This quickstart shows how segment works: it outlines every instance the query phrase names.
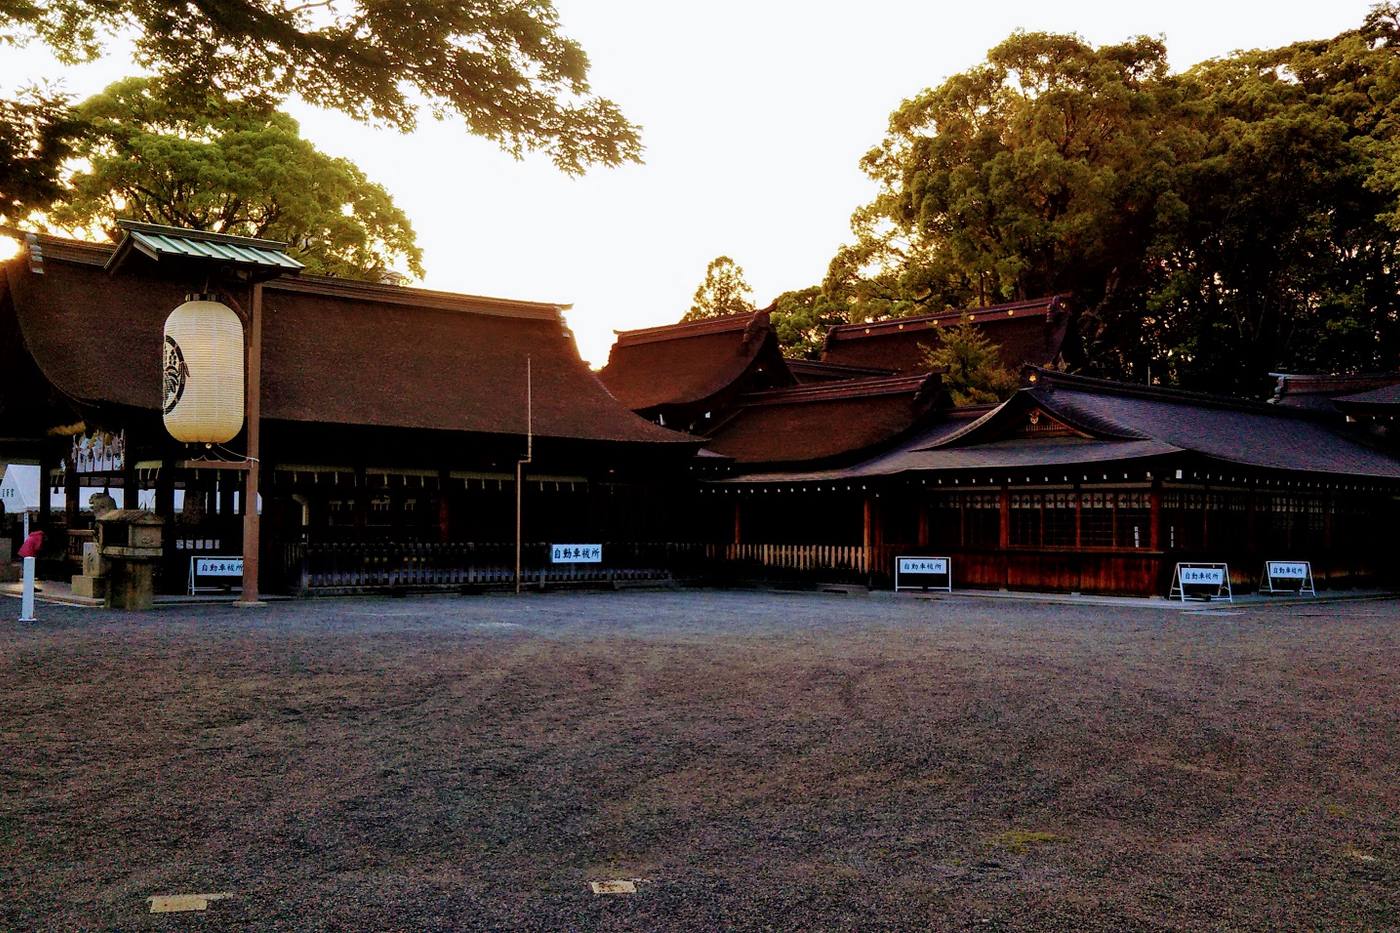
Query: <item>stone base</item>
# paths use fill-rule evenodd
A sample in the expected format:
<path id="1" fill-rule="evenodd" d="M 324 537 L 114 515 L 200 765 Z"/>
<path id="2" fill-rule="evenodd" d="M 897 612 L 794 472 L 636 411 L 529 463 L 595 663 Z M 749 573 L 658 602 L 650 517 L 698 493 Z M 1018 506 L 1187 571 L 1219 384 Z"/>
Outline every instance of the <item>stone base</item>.
<path id="1" fill-rule="evenodd" d="M 73 575 L 72 580 L 72 592 L 76 596 L 98 599 L 105 598 L 107 591 L 107 578 L 103 576 Z"/>

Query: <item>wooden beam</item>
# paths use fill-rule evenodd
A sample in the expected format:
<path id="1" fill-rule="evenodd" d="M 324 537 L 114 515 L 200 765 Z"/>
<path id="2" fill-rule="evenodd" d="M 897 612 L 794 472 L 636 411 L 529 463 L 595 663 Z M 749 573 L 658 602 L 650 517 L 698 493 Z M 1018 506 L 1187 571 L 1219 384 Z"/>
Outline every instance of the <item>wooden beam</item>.
<path id="1" fill-rule="evenodd" d="M 263 285 L 255 282 L 251 287 L 251 296 L 249 314 L 249 336 L 247 348 L 247 379 L 245 427 L 247 446 L 243 517 L 243 581 L 242 594 L 236 605 L 245 606 L 261 606 L 259 598 L 259 571 L 260 525 L 257 505 L 259 492 L 261 361 Z"/>

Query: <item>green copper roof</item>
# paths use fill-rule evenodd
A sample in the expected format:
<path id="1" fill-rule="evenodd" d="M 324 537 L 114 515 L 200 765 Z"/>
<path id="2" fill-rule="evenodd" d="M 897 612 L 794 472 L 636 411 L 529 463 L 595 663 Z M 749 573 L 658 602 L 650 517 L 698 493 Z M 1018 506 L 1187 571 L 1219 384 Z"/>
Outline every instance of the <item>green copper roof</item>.
<path id="1" fill-rule="evenodd" d="M 259 270 L 263 274 L 296 274 L 305 267 L 284 251 L 286 243 L 124 220 L 118 220 L 118 226 L 126 233 L 122 241 L 107 263 L 107 270 L 112 271 L 122 264 L 133 250 L 157 262 L 164 260 L 207 262 Z"/>

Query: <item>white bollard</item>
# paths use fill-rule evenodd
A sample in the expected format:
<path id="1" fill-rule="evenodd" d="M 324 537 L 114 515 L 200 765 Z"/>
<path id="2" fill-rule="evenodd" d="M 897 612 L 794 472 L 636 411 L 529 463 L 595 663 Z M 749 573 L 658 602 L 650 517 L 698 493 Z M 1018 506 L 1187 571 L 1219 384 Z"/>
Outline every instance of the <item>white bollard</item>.
<path id="1" fill-rule="evenodd" d="M 34 615 L 35 587 L 35 569 L 36 561 L 34 557 L 24 557 L 23 562 L 23 573 L 22 598 L 20 622 L 36 622 Z"/>

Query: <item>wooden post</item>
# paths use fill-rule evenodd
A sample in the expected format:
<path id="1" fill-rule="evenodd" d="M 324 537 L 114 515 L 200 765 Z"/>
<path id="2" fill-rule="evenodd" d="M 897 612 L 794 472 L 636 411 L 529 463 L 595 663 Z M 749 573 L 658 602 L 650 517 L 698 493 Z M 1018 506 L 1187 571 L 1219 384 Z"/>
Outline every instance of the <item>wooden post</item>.
<path id="1" fill-rule="evenodd" d="M 1009 552 L 1010 542 L 1010 509 L 1011 503 L 1008 485 L 1003 485 L 1000 490 L 999 503 L 999 548 L 1002 567 L 1001 582 L 1001 590 L 1009 589 L 1010 567 L 1011 561 Z"/>
<path id="2" fill-rule="evenodd" d="M 1010 498 L 1009 487 L 1003 485 L 1000 491 L 999 504 L 999 546 L 1004 552 L 1010 545 Z"/>
<path id="3" fill-rule="evenodd" d="M 739 545 L 743 543 L 743 539 L 742 506 L 741 501 L 736 498 L 733 510 L 733 545 Z"/>
<path id="4" fill-rule="evenodd" d="M 1161 527 L 1162 495 L 1162 486 L 1160 478 L 1153 478 L 1150 494 L 1150 517 L 1149 546 L 1152 551 L 1161 551 Z"/>
<path id="5" fill-rule="evenodd" d="M 439 542 L 445 544 L 451 542 L 452 524 L 452 506 L 450 495 L 451 476 L 448 469 L 442 467 L 438 474 L 438 530 Z"/>
<path id="6" fill-rule="evenodd" d="M 262 306 L 263 288 L 259 282 L 251 286 L 245 401 L 246 407 L 245 427 L 247 443 L 247 469 L 245 477 L 243 520 L 243 576 L 241 598 L 234 604 L 244 607 L 264 605 L 259 599 L 259 568 L 260 524 L 257 504 L 259 491 L 260 467 L 260 404 L 261 382 Z"/>
<path id="7" fill-rule="evenodd" d="M 80 506 L 80 486 L 75 461 L 71 454 L 64 456 L 65 519 L 67 527 L 70 531 L 75 527 Z"/>
<path id="8" fill-rule="evenodd" d="M 38 509 L 38 525 L 47 535 L 52 536 L 51 519 L 51 473 L 54 463 L 54 459 L 46 444 L 39 455 L 40 483 Z"/>
<path id="9" fill-rule="evenodd" d="M 917 510 L 917 544 L 922 547 L 927 547 L 930 542 L 930 525 L 929 506 L 920 495 Z"/>
<path id="10" fill-rule="evenodd" d="M 139 505 L 139 493 L 140 489 L 139 480 L 135 464 L 135 459 L 132 455 L 130 444 L 126 449 L 122 473 L 123 499 L 123 509 L 137 509 Z"/>

